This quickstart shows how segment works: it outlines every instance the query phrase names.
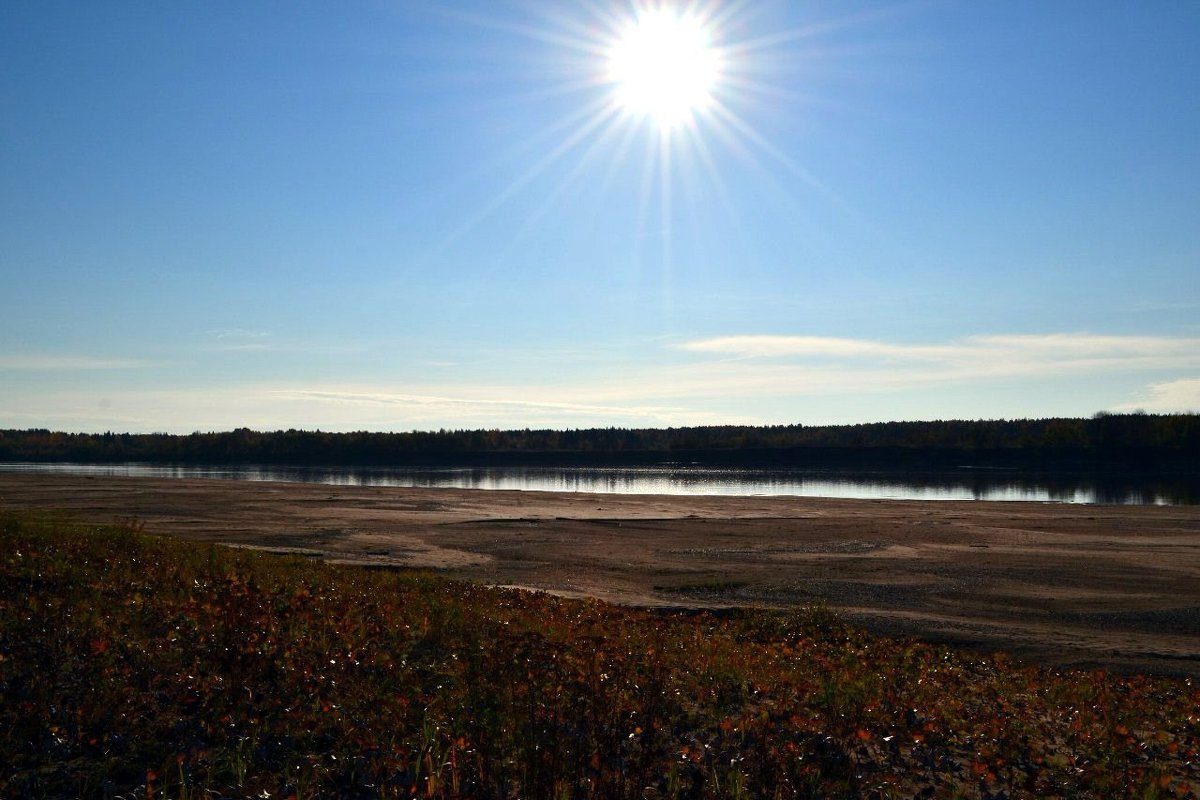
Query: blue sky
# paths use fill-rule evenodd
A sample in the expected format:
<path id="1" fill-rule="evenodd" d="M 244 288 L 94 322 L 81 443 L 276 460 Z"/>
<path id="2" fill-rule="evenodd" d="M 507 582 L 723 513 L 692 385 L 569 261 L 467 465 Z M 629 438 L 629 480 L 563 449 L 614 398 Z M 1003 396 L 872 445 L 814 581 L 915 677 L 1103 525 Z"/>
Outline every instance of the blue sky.
<path id="1" fill-rule="evenodd" d="M 0 427 L 183 432 L 239 427 L 397 430 L 490 427 L 633 427 L 725 423 L 841 423 L 904 419 L 1084 416 L 1102 410 L 1200 411 L 1200 30 L 1200 4 L 1192 2 L 737 2 L 663 6 L 701 21 L 721 64 L 710 106 L 670 130 L 617 104 L 606 55 L 645 3 L 455 2 L 269 3 L 0 3 Z"/>

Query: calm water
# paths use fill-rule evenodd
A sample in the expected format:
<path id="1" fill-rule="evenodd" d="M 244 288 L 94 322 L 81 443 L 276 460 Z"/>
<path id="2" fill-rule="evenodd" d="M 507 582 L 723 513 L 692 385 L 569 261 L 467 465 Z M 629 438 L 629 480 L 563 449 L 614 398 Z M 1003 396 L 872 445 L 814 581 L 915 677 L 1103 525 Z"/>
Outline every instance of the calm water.
<path id="1" fill-rule="evenodd" d="M 202 466 L 127 464 L 0 464 L 0 472 L 50 473 L 79 475 L 301 482 L 334 485 L 644 494 L 752 496 L 778 495 L 872 499 L 1017 501 L 1120 504 L 1189 505 L 1200 504 L 1200 488 L 1195 481 L 1108 479 L 1101 481 L 1057 475 L 1022 476 L 1017 473 L 963 469 L 958 471 L 925 474 L 712 469 L 671 465 L 636 468 L 553 468 L 511 467 L 489 468 L 316 468 L 273 466 Z"/>

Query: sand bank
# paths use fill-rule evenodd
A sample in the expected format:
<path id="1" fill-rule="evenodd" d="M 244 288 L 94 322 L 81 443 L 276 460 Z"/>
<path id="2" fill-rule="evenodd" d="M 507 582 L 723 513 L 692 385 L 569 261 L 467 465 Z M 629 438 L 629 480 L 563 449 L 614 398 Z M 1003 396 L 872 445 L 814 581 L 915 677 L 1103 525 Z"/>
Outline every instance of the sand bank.
<path id="1" fill-rule="evenodd" d="M 1025 503 L 882 501 L 780 497 L 743 498 L 609 495 L 335 486 L 281 483 L 0 474 L 0 506 L 59 508 L 79 519 L 100 522 L 135 516 L 152 532 L 226 544 L 292 550 L 337 561 L 434 569 L 452 577 L 599 598 L 622 604 L 670 607 L 793 606 L 822 601 L 872 629 L 1009 653 L 1047 664 L 1200 675 L 1200 507 L 1092 506 Z"/>

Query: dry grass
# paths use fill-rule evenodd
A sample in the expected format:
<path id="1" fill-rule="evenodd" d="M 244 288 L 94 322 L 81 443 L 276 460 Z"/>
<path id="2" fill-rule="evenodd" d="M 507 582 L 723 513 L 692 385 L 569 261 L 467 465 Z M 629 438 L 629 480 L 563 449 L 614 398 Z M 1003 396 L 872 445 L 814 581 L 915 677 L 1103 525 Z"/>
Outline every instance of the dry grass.
<path id="1" fill-rule="evenodd" d="M 0 517 L 0 797 L 188 798 L 273 797 L 715 798 L 720 797 L 1196 797 L 1200 792 L 1200 691 L 1190 680 L 1047 671 L 917 643 L 870 636 L 817 609 L 788 613 L 744 612 L 728 617 L 653 614 L 394 571 L 353 568 L 147 536 L 131 524 L 84 529 L 51 517 L 10 514 Z"/>

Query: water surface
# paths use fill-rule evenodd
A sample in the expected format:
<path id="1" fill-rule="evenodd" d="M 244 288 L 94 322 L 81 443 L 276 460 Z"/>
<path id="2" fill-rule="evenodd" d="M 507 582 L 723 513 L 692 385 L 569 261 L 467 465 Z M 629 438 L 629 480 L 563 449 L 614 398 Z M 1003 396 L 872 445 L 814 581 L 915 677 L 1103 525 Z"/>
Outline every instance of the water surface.
<path id="1" fill-rule="evenodd" d="M 259 465 L 204 466 L 143 464 L 0 463 L 0 472 L 44 473 L 104 476 L 300 482 L 333 485 L 642 494 L 740 496 L 793 496 L 870 499 L 1023 501 L 1096 504 L 1194 505 L 1200 502 L 1200 490 L 1195 481 L 1109 477 L 1102 479 L 1049 474 L 1027 475 L 1008 471 L 963 469 L 950 472 L 916 473 L 791 470 L 714 469 L 682 465 L 606 468 L 509 467 L 467 468 L 371 468 L 339 467 L 323 468 Z"/>

